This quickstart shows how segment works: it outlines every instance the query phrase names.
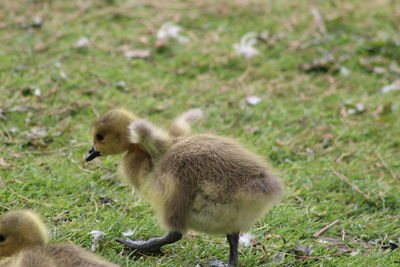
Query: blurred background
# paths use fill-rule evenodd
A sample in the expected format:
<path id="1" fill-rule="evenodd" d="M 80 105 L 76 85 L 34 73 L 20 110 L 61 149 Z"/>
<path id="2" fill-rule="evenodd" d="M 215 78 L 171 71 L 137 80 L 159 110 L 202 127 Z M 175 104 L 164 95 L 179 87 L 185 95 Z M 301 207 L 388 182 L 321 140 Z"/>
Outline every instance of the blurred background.
<path id="1" fill-rule="evenodd" d="M 123 266 L 191 266 L 214 258 L 227 259 L 227 248 L 222 237 L 211 237 L 189 233 L 184 241 L 166 248 L 164 257 L 134 257 L 112 240 L 131 230 L 131 237 L 145 239 L 162 233 L 147 202 L 133 198 L 117 172 L 119 156 L 103 158 L 87 164 L 82 160 L 90 146 L 89 134 L 92 120 L 112 107 L 122 107 L 166 127 L 175 116 L 191 108 L 202 108 L 208 117 L 195 127 L 197 132 L 210 132 L 236 138 L 252 150 L 269 159 L 281 175 L 287 187 L 284 202 L 271 211 L 251 232 L 251 242 L 241 248 L 240 261 L 243 266 L 279 265 L 292 266 L 307 264 L 322 266 L 358 265 L 365 266 L 394 266 L 399 264 L 399 182 L 400 18 L 400 2 L 395 0 L 267 1 L 258 0 L 150 1 L 117 0 L 79 1 L 6 1 L 0 3 L 0 213 L 18 207 L 33 208 L 44 216 L 50 228 L 53 241 L 71 241 L 89 249 L 92 244 L 91 230 L 100 230 L 107 234 L 95 252 Z M 321 236 L 313 237 L 315 233 L 336 220 L 340 221 Z"/>

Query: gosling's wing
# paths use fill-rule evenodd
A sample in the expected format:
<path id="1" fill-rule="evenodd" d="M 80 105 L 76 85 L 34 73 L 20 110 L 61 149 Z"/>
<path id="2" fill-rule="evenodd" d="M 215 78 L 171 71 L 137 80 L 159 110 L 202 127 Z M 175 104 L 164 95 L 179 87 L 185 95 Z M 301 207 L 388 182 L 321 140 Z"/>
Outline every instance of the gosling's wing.
<path id="1" fill-rule="evenodd" d="M 137 120 L 131 123 L 129 127 L 129 138 L 132 143 L 137 144 L 148 153 L 149 153 L 152 159 L 157 159 L 165 153 L 171 143 L 171 138 L 167 132 L 148 121 L 143 119 Z"/>

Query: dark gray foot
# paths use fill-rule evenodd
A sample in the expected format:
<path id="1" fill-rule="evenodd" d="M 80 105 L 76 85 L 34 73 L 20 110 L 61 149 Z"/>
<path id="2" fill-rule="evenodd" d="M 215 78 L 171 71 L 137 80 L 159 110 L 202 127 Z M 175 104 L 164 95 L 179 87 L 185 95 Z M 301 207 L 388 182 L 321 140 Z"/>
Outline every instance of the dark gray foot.
<path id="1" fill-rule="evenodd" d="M 220 267 L 237 267 L 238 265 L 238 251 L 239 233 L 234 233 L 232 234 L 227 234 L 227 239 L 230 247 L 230 251 L 229 262 L 228 264 L 222 261 L 214 259 L 209 261 L 208 261 L 206 265 L 200 264 L 197 266 L 203 267 L 207 266 Z"/>
<path id="2" fill-rule="evenodd" d="M 178 232 L 170 232 L 166 235 L 161 237 L 152 238 L 146 241 L 142 241 L 136 240 L 138 241 L 131 240 L 129 239 L 125 240 L 117 238 L 116 241 L 124 245 L 133 250 L 138 250 L 136 251 L 155 253 L 161 253 L 161 247 L 165 245 L 173 243 L 181 239 L 182 238 L 182 234 Z"/>
<path id="3" fill-rule="evenodd" d="M 239 237 L 239 233 L 234 233 L 232 234 L 227 234 L 227 239 L 230 246 L 229 267 L 234 267 L 238 266 L 238 249 Z"/>
<path id="4" fill-rule="evenodd" d="M 161 249 L 160 251 L 161 246 L 157 245 L 152 245 L 144 241 L 136 240 L 138 241 L 127 239 L 125 240 L 117 238 L 115 240 L 120 243 L 124 245 L 132 250 L 135 250 L 145 252 L 161 254 Z"/>

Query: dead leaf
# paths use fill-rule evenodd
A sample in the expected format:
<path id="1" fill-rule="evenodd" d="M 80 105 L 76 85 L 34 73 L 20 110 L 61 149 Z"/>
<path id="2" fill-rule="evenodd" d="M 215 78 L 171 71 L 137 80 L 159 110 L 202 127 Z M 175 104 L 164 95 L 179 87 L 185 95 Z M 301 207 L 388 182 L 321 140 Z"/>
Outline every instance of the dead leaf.
<path id="1" fill-rule="evenodd" d="M 280 140 L 277 140 L 276 142 L 279 146 L 284 147 L 288 145 L 288 142 Z"/>
<path id="2" fill-rule="evenodd" d="M 11 163 L 10 165 L 3 157 L 0 157 L 0 166 L 4 169 L 8 169 L 11 167 Z"/>
<path id="3" fill-rule="evenodd" d="M 300 64 L 299 69 L 307 73 L 315 72 L 320 73 L 335 72 L 339 70 L 337 66 L 335 66 L 335 61 L 334 57 L 330 55 L 325 57 L 316 59 L 309 63 L 306 63 Z"/>
<path id="4" fill-rule="evenodd" d="M 56 94 L 58 90 L 58 88 L 56 87 L 52 87 L 48 93 L 48 95 Z"/>
<path id="5" fill-rule="evenodd" d="M 350 70 L 349 69 L 345 67 L 341 67 L 340 70 L 340 74 L 342 74 L 344 76 L 349 76 L 350 74 Z"/>
<path id="6" fill-rule="evenodd" d="M 33 137 L 43 137 L 47 136 L 47 131 L 45 127 L 35 126 L 36 127 L 32 127 L 30 131 L 30 136 Z"/>
<path id="7" fill-rule="evenodd" d="M 22 28 L 26 29 L 35 28 L 41 28 L 43 24 L 43 21 L 41 17 L 39 16 L 35 16 L 33 17 L 31 22 L 22 24 Z M 19 22 L 19 20 L 15 20 L 18 22 Z M 22 17 L 21 20 L 23 19 Z"/>
<path id="8" fill-rule="evenodd" d="M 130 58 L 147 58 L 151 56 L 151 52 L 148 50 L 129 50 L 131 51 L 127 51 L 124 53 L 125 57 Z"/>
<path id="9" fill-rule="evenodd" d="M 3 140 L 3 143 L 7 145 L 10 145 L 17 144 L 21 143 L 21 141 L 17 139 L 6 139 L 8 140 Z"/>
<path id="10" fill-rule="evenodd" d="M 379 105 L 375 111 L 373 113 L 375 118 L 378 118 L 379 116 L 386 115 L 392 112 L 393 109 L 392 104 L 393 103 L 386 103 L 388 104 L 380 105 Z"/>
<path id="11" fill-rule="evenodd" d="M 314 252 L 314 250 L 311 245 L 302 245 L 298 243 L 296 243 L 295 248 L 294 246 L 293 250 L 297 255 L 308 256 L 312 255 Z"/>
<path id="12" fill-rule="evenodd" d="M 32 27 L 37 28 L 43 27 L 42 26 L 43 22 L 42 17 L 38 16 L 34 16 L 33 19 L 32 23 Z"/>
<path id="13" fill-rule="evenodd" d="M 165 22 L 160 28 L 157 33 L 157 39 L 160 40 L 164 41 L 169 39 L 173 39 L 179 42 L 180 43 L 187 43 L 189 42 L 189 38 L 181 34 L 182 30 L 184 29 L 180 26 L 172 22 Z"/>
<path id="14" fill-rule="evenodd" d="M 7 119 L 6 112 L 4 109 L 0 108 L 0 120 L 6 120 Z"/>
<path id="15" fill-rule="evenodd" d="M 35 50 L 36 51 L 41 52 L 47 49 L 48 48 L 46 44 L 42 42 L 37 42 L 39 43 L 36 43 L 34 48 Z"/>
<path id="16" fill-rule="evenodd" d="M 392 84 L 385 86 L 381 89 L 382 93 L 387 93 L 391 91 L 400 90 L 400 80 L 397 80 L 392 83 Z"/>
<path id="17" fill-rule="evenodd" d="M 140 36 L 139 39 L 140 42 L 146 44 L 149 42 L 149 38 L 146 36 Z"/>
<path id="18" fill-rule="evenodd" d="M 179 68 L 180 69 L 175 69 L 174 72 L 175 73 L 178 75 L 181 75 L 185 73 L 186 72 L 185 69 Z"/>
<path id="19" fill-rule="evenodd" d="M 153 112 L 160 112 L 165 110 L 171 107 L 172 104 L 169 102 L 163 102 L 159 104 L 158 105 L 153 107 L 151 110 Z"/>
<path id="20" fill-rule="evenodd" d="M 168 46 L 167 42 L 163 40 L 157 40 L 154 45 L 154 47 L 157 53 L 163 53 L 167 51 L 169 49 Z"/>
<path id="21" fill-rule="evenodd" d="M 366 111 L 366 107 L 362 103 L 358 103 L 354 104 L 349 102 L 344 104 L 346 117 L 348 115 L 359 115 L 365 112 Z"/>
<path id="22" fill-rule="evenodd" d="M 254 134 L 258 132 L 259 132 L 260 128 L 258 126 L 246 125 L 244 128 L 244 130 L 245 132 L 250 134 Z"/>
<path id="23" fill-rule="evenodd" d="M 313 7 L 312 6 L 311 10 L 310 10 L 319 29 L 319 30 L 324 36 L 328 36 L 328 35 L 324 21 L 321 14 L 317 8 Z"/>
<path id="24" fill-rule="evenodd" d="M 391 62 L 390 66 L 390 70 L 397 73 L 400 73 L 400 68 L 394 60 L 393 62 Z"/>
<path id="25" fill-rule="evenodd" d="M 69 78 L 69 76 L 62 70 L 61 69 L 59 73 L 61 78 L 65 80 L 68 80 Z"/>
<path id="26" fill-rule="evenodd" d="M 261 98 L 257 96 L 249 96 L 245 98 L 246 103 L 250 104 L 251 105 L 255 105 L 261 102 Z"/>
<path id="27" fill-rule="evenodd" d="M 126 85 L 126 82 L 124 81 L 119 81 L 118 83 L 117 81 L 116 87 L 119 89 L 125 89 Z"/>
<path id="28" fill-rule="evenodd" d="M 87 37 L 83 36 L 85 37 L 81 37 L 77 42 L 75 45 L 76 48 L 84 48 L 89 46 L 90 45 L 90 41 Z"/>
<path id="29" fill-rule="evenodd" d="M 386 72 L 386 68 L 378 66 L 376 66 L 371 69 L 373 73 L 374 72 L 380 74 L 382 74 Z"/>
<path id="30" fill-rule="evenodd" d="M 345 118 L 349 115 L 348 114 L 347 111 L 345 107 L 342 107 L 340 110 L 340 115 Z"/>
<path id="31" fill-rule="evenodd" d="M 47 128 L 38 126 L 34 126 L 29 130 L 21 133 L 21 135 L 25 137 L 26 141 L 25 142 L 22 146 L 26 147 L 26 146 L 30 147 L 39 148 L 45 148 L 49 145 L 47 144 L 53 141 L 53 138 L 50 136 L 48 134 Z"/>

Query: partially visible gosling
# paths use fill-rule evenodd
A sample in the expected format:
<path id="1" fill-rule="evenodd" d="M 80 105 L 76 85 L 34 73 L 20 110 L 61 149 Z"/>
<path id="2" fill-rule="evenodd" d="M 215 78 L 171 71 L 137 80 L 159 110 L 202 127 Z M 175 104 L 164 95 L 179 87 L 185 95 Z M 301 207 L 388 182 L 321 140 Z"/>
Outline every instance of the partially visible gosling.
<path id="1" fill-rule="evenodd" d="M 118 265 L 107 262 L 100 257 L 74 245 L 67 243 L 62 243 L 48 244 L 48 233 L 45 225 L 39 215 L 29 210 L 17 210 L 6 213 L 0 216 L 0 257 L 8 257 L 2 262 L 0 262 L 0 266 L 5 267 L 117 267 Z"/>
<path id="2" fill-rule="evenodd" d="M 170 231 L 167 235 L 145 241 L 117 240 L 132 249 L 146 251 L 159 251 L 162 246 L 178 241 L 187 230 L 193 230 L 210 234 L 226 234 L 230 247 L 229 266 L 238 266 L 238 248 L 239 232 L 247 230 L 265 214 L 266 210 L 279 200 L 282 194 L 282 184 L 262 158 L 248 151 L 232 139 L 207 134 L 190 134 L 190 124 L 201 116 L 199 111 L 190 111 L 177 118 L 173 123 L 169 132 L 157 127 L 148 121 L 139 119 L 123 110 L 111 110 L 96 120 L 92 130 L 94 144 L 86 159 L 88 161 L 98 156 L 114 154 L 117 149 L 120 153 L 127 151 L 123 159 L 121 168 L 123 174 L 135 189 L 151 203 L 163 226 Z"/>

